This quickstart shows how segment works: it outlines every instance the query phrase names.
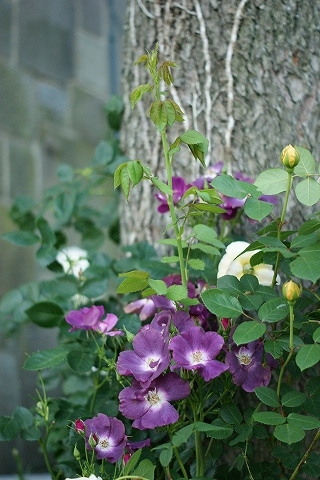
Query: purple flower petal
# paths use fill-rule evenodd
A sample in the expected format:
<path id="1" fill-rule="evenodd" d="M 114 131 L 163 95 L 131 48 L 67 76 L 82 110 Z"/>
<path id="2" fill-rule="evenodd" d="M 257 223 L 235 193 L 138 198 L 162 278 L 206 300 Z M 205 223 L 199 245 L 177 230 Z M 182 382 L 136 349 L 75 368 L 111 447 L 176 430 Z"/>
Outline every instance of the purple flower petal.
<path id="1" fill-rule="evenodd" d="M 134 420 L 133 426 L 141 430 L 148 429 L 153 429 L 157 427 L 175 423 L 179 417 L 177 410 L 168 402 L 172 400 L 179 400 L 188 396 L 190 392 L 190 388 L 189 384 L 174 373 L 169 372 L 164 376 L 156 378 L 147 388 L 143 388 L 138 382 L 134 380 L 131 387 L 126 388 L 120 392 L 119 397 L 120 403 L 119 410 L 127 418 Z"/>
<path id="2" fill-rule="evenodd" d="M 99 460 L 105 458 L 111 463 L 114 463 L 123 456 L 127 439 L 124 426 L 122 422 L 116 418 L 108 416 L 104 414 L 98 414 L 98 416 L 87 420 L 84 422 L 86 426 L 86 449 L 93 450 L 89 443 L 89 439 L 90 435 L 94 435 L 97 440 L 97 444 L 94 449 L 97 454 L 97 459 Z"/>

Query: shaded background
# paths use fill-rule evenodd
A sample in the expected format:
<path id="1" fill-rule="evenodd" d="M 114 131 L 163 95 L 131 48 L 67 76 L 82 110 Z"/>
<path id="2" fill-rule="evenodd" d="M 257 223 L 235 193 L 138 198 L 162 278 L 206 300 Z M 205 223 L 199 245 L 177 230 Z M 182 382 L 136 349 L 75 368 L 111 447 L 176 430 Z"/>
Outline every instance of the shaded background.
<path id="1" fill-rule="evenodd" d="M 68 163 L 75 167 L 84 167 L 90 163 L 96 146 L 106 133 L 105 104 L 112 94 L 120 94 L 120 82 L 122 37 L 126 0 L 0 0 L 0 234 L 13 229 L 8 214 L 13 198 L 18 195 L 29 195 L 39 200 L 43 190 L 56 183 L 56 171 L 59 163 Z M 18 338 L 10 339 L 0 338 L 0 415 L 11 414 L 16 405 L 29 406 L 33 404 L 34 380 L 33 372 L 21 371 L 27 353 L 49 347 L 54 340 L 48 331 L 27 325 Z M 38 277 L 39 273 L 32 248 L 19 248 L 0 240 L 0 297 L 14 287 Z M 22 458 L 25 471 L 44 471 L 36 442 L 17 442 L 0 442 L 0 474 L 16 473 L 16 466 L 11 452 L 14 445 L 18 448 Z"/>

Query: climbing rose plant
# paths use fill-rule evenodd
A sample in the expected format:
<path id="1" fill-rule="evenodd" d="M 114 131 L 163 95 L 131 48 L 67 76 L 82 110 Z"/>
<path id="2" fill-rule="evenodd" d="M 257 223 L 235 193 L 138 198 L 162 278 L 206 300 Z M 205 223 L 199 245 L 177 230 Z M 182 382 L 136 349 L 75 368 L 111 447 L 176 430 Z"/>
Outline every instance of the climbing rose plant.
<path id="1" fill-rule="evenodd" d="M 39 371 L 40 386 L 35 410 L 18 407 L 12 416 L 0 417 L 1 440 L 10 440 L 20 433 L 25 440 L 38 440 L 52 478 L 123 479 L 217 479 L 234 478 L 261 480 L 320 478 L 320 458 L 315 452 L 320 434 L 320 384 L 318 366 L 320 358 L 319 295 L 320 264 L 319 213 L 310 213 L 298 230 L 288 230 L 286 219 L 289 194 L 295 195 L 296 201 L 310 208 L 320 200 L 320 191 L 314 158 L 306 148 L 288 145 L 281 154 L 278 168 L 266 169 L 254 180 L 240 172 L 230 175 L 223 161 L 206 166 L 208 140 L 197 131 L 187 130 L 169 145 L 166 131 L 184 120 L 182 109 L 163 91 L 162 84 L 171 85 L 174 62 L 158 63 L 158 48 L 137 60 L 150 72 L 151 82 L 136 87 L 130 99 L 133 108 L 147 94 L 153 98 L 148 114 L 162 140 L 166 179 L 158 179 L 140 159 L 118 162 L 114 170 L 114 188 L 121 187 L 126 198 L 130 202 L 130 190 L 143 180 L 155 185 L 159 215 L 167 215 L 169 238 L 159 239 L 168 249 L 168 255 L 158 259 L 154 248 L 146 244 L 125 247 L 126 257 L 113 263 L 97 252 L 97 245 L 88 250 L 66 248 L 59 235 L 42 216 L 37 219 L 34 235 L 40 235 L 42 243 L 37 255 L 56 276 L 54 283 L 42 285 L 41 298 L 26 309 L 29 318 L 41 327 L 58 327 L 60 332 L 58 348 L 33 353 L 25 362 L 25 369 Z M 188 149 L 191 158 L 202 164 L 204 175 L 190 182 L 175 175 L 175 154 L 182 148 Z M 244 221 L 258 227 L 253 240 L 233 237 L 233 227 Z M 103 276 L 111 270 L 118 275 L 116 295 L 107 297 Z M 63 379 L 63 397 L 55 399 L 47 395 L 51 380 L 60 375 Z M 50 450 L 55 458 L 55 465 L 50 462 Z M 12 241 L 13 237 L 8 234 L 3 237 Z M 54 373 L 46 377 L 47 368 Z M 279 209 L 279 218 L 273 211 Z"/>

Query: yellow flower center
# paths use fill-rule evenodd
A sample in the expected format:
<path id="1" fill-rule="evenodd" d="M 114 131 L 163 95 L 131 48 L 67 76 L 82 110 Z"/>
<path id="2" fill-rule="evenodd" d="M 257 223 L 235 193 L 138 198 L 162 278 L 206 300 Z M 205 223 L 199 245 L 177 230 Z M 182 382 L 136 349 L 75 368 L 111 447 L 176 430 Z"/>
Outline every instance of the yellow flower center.
<path id="1" fill-rule="evenodd" d="M 107 449 L 109 446 L 109 441 L 106 439 L 101 439 L 103 440 L 99 440 L 99 446 L 103 449 Z"/>
<path id="2" fill-rule="evenodd" d="M 159 401 L 160 403 L 160 398 L 156 391 L 156 387 L 154 390 L 155 391 L 149 391 L 147 397 L 146 395 L 145 399 L 148 400 L 151 406 L 156 405 Z"/>
<path id="3" fill-rule="evenodd" d="M 194 362 L 197 363 L 201 362 L 202 358 L 202 353 L 201 351 L 197 351 L 192 353 L 192 357 Z"/>
<path id="4" fill-rule="evenodd" d="M 242 354 L 238 356 L 240 363 L 244 365 L 248 365 L 252 362 L 252 358 L 247 354 Z"/>

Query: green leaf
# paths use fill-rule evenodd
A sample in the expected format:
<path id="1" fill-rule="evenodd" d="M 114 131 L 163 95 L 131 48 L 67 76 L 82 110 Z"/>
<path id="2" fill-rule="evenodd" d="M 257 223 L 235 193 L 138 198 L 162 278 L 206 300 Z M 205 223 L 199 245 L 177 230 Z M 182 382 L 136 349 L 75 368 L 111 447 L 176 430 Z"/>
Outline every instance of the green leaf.
<path id="1" fill-rule="evenodd" d="M 316 329 L 313 334 L 313 338 L 314 342 L 319 343 L 320 343 L 320 327 Z"/>
<path id="2" fill-rule="evenodd" d="M 207 140 L 203 135 L 198 132 L 194 130 L 188 130 L 180 136 L 181 141 L 184 143 L 189 145 L 194 144 L 200 144 L 205 143 L 203 144 L 208 144 Z"/>
<path id="3" fill-rule="evenodd" d="M 288 176 L 287 172 L 283 169 L 279 168 L 273 168 L 264 171 L 259 175 L 254 184 L 263 194 L 267 195 L 271 195 L 278 194 L 282 192 L 286 191 L 287 187 L 288 180 Z"/>
<path id="4" fill-rule="evenodd" d="M 27 441 L 36 441 L 40 439 L 42 434 L 41 435 L 41 430 L 34 426 L 33 426 L 26 429 L 21 430 L 20 434 L 21 438 Z"/>
<path id="5" fill-rule="evenodd" d="M 286 418 L 276 412 L 254 412 L 253 415 L 253 419 L 258 422 L 268 425 L 280 425 L 285 423 L 286 422 Z"/>
<path id="6" fill-rule="evenodd" d="M 46 219 L 42 217 L 40 217 L 37 221 L 37 227 L 41 235 L 41 242 L 44 244 L 49 244 L 54 245 L 56 242 L 56 236 L 54 232 L 51 228 L 50 225 Z"/>
<path id="7" fill-rule="evenodd" d="M 80 289 L 80 293 L 85 296 L 89 298 L 95 298 L 106 293 L 108 284 L 108 281 L 105 277 L 105 279 L 94 278 L 92 279 L 86 280 Z"/>
<path id="8" fill-rule="evenodd" d="M 315 282 L 320 278 L 320 242 L 300 249 L 298 257 L 290 263 L 290 267 L 292 274 L 298 278 Z"/>
<path id="9" fill-rule="evenodd" d="M 68 353 L 67 349 L 60 346 L 58 348 L 52 349 L 39 351 L 31 355 L 26 361 L 23 367 L 28 370 L 40 370 L 58 365 L 59 364 L 66 360 Z"/>
<path id="10" fill-rule="evenodd" d="M 137 185 L 141 180 L 143 176 L 143 169 L 141 165 L 140 161 L 129 161 L 128 163 L 127 161 L 127 166 L 129 177 L 131 181 L 133 186 Z"/>
<path id="11" fill-rule="evenodd" d="M 174 445 L 178 447 L 187 442 L 194 430 L 194 426 L 195 425 L 191 424 L 184 427 L 175 433 L 172 439 L 173 446 Z"/>
<path id="12" fill-rule="evenodd" d="M 226 403 L 228 404 L 223 404 L 220 410 L 220 415 L 223 420 L 228 424 L 234 425 L 235 424 L 239 424 L 241 423 L 243 418 L 241 413 L 239 409 L 235 404 L 231 403 Z"/>
<path id="13" fill-rule="evenodd" d="M 312 233 L 316 231 L 320 228 L 320 219 L 314 218 L 309 220 L 308 220 L 302 224 L 299 228 L 298 233 L 300 235 L 307 235 Z"/>
<path id="14" fill-rule="evenodd" d="M 188 262 L 189 267 L 195 270 L 205 270 L 205 263 L 203 260 L 199 259 L 189 259 Z"/>
<path id="15" fill-rule="evenodd" d="M 212 255 L 220 255 L 220 252 L 214 247 L 213 246 L 201 243 L 196 243 L 191 245 L 191 250 L 196 250 L 196 249 L 200 250 L 205 253 Z"/>
<path id="16" fill-rule="evenodd" d="M 148 287 L 148 281 L 149 280 L 136 277 L 128 277 L 121 283 L 117 289 L 117 293 L 120 294 L 125 294 L 129 293 L 136 292 L 143 290 Z"/>
<path id="17" fill-rule="evenodd" d="M 296 363 L 301 370 L 302 371 L 316 364 L 320 359 L 320 345 L 318 344 L 309 344 L 301 347 L 298 352 L 296 358 Z"/>
<path id="18" fill-rule="evenodd" d="M 94 158 L 92 162 L 93 166 L 105 166 L 112 162 L 114 155 L 114 151 L 113 147 L 110 142 L 104 141 L 103 139 L 98 145 L 95 150 Z"/>
<path id="19" fill-rule="evenodd" d="M 231 295 L 237 297 L 241 294 L 245 292 L 245 289 L 238 278 L 233 275 L 225 275 L 217 279 L 217 289 L 226 291 Z M 253 277 L 252 275 L 249 276 Z"/>
<path id="20" fill-rule="evenodd" d="M 277 322 L 283 319 L 289 315 L 289 305 L 287 301 L 283 298 L 277 297 L 269 300 L 262 305 L 258 311 L 258 315 L 259 319 L 265 322 L 272 323 Z"/>
<path id="21" fill-rule="evenodd" d="M 315 161 L 310 151 L 306 149 L 299 146 L 295 146 L 296 150 L 299 152 L 300 156 L 300 160 L 298 164 L 294 168 L 294 174 L 301 177 L 305 177 L 307 175 L 313 174 L 315 171 Z"/>
<path id="22" fill-rule="evenodd" d="M 139 449 L 130 457 L 124 468 L 124 473 L 123 471 L 124 476 L 130 475 L 130 474 L 135 467 L 138 462 L 140 458 L 142 453 L 142 449 Z"/>
<path id="23" fill-rule="evenodd" d="M 244 274 L 240 279 L 240 283 L 245 292 L 255 293 L 256 291 L 259 287 L 259 282 L 256 276 L 254 275 L 248 274 Z"/>
<path id="24" fill-rule="evenodd" d="M 217 439 L 218 440 L 222 440 L 228 438 L 232 435 L 233 431 L 233 428 L 229 426 L 223 426 L 211 424 L 209 425 L 210 429 L 206 431 L 206 435 L 211 438 Z"/>
<path id="25" fill-rule="evenodd" d="M 260 200 L 250 197 L 246 200 L 244 207 L 244 211 L 249 218 L 260 221 L 268 215 L 269 215 L 273 208 L 273 204 Z"/>
<path id="26" fill-rule="evenodd" d="M 173 193 L 169 186 L 165 183 L 161 181 L 156 177 L 151 177 L 151 180 L 154 185 L 165 195 L 170 195 Z"/>
<path id="27" fill-rule="evenodd" d="M 171 444 L 166 444 L 166 446 L 161 452 L 159 458 L 160 462 L 163 467 L 167 467 L 170 463 L 172 459 L 173 454 L 173 450 Z"/>
<path id="28" fill-rule="evenodd" d="M 145 459 L 138 465 L 137 469 L 132 472 L 132 476 L 142 477 L 148 480 L 153 480 L 154 478 L 154 474 L 155 466 L 150 460 L 146 459 Z"/>
<path id="29" fill-rule="evenodd" d="M 244 188 L 243 182 L 238 181 L 229 175 L 223 174 L 224 175 L 219 175 L 215 177 L 211 184 L 214 187 L 221 193 L 228 196 L 232 195 L 232 197 L 243 199 L 249 194 L 246 188 Z"/>
<path id="30" fill-rule="evenodd" d="M 234 297 L 223 291 L 219 289 L 208 289 L 201 293 L 201 298 L 205 305 L 211 313 L 221 317 L 231 318 L 235 318 L 239 317 L 242 313 L 242 308 L 238 300 Z"/>
<path id="31" fill-rule="evenodd" d="M 284 424 L 286 425 L 278 425 L 275 429 L 274 434 L 275 438 L 276 438 L 281 441 L 290 445 L 294 443 L 296 443 L 303 439 L 305 436 L 305 432 L 301 429 L 295 426 L 288 424 Z"/>
<path id="32" fill-rule="evenodd" d="M 295 188 L 295 193 L 298 200 L 303 204 L 307 206 L 311 206 L 315 204 L 319 201 L 320 197 L 320 185 L 317 181 L 309 177 L 304 180 L 298 183 Z"/>
<path id="33" fill-rule="evenodd" d="M 168 117 L 164 102 L 158 100 L 154 102 L 151 105 L 149 112 L 150 117 L 160 133 L 164 130 L 168 122 Z"/>
<path id="34" fill-rule="evenodd" d="M 20 430 L 18 422 L 16 420 L 12 419 L 8 416 L 1 416 L 0 419 L 0 441 L 9 441 L 13 439 L 18 435 Z"/>
<path id="35" fill-rule="evenodd" d="M 161 262 L 164 263 L 175 263 L 179 262 L 179 257 L 177 256 L 164 256 L 166 257 L 162 257 Z"/>
<path id="36" fill-rule="evenodd" d="M 266 330 L 266 325 L 255 321 L 248 321 L 240 324 L 236 329 L 233 335 L 233 340 L 237 345 L 244 344 L 248 343 L 257 339 L 263 336 Z"/>
<path id="37" fill-rule="evenodd" d="M 281 400 L 281 404 L 285 407 L 296 407 L 302 405 L 306 399 L 306 395 L 303 393 L 295 391 L 291 391 L 293 392 L 288 392 L 282 396 Z"/>
<path id="38" fill-rule="evenodd" d="M 255 389 L 255 393 L 258 398 L 266 405 L 270 407 L 277 407 L 280 405 L 278 397 L 276 393 L 273 389 L 266 387 L 259 387 Z"/>
<path id="39" fill-rule="evenodd" d="M 180 285 L 172 285 L 168 287 L 168 290 L 166 296 L 169 300 L 175 301 L 179 301 L 183 299 L 188 297 L 188 292 L 186 288 L 184 286 Z"/>
<path id="40" fill-rule="evenodd" d="M 52 302 L 38 302 L 25 311 L 31 321 L 37 325 L 43 327 L 47 328 L 51 328 L 55 326 L 58 326 L 65 317 L 64 312 L 60 306 Z"/>
<path id="41" fill-rule="evenodd" d="M 291 248 L 301 248 L 309 246 L 314 244 L 317 243 L 318 239 L 317 235 L 314 233 L 313 233 L 305 235 L 303 234 L 298 235 L 292 239 L 291 244 Z"/>
<path id="42" fill-rule="evenodd" d="M 34 421 L 32 413 L 26 408 L 21 406 L 18 406 L 13 413 L 13 419 L 18 422 L 19 426 L 21 429 L 25 429 L 29 428 L 33 425 L 33 421 Z"/>
<path id="43" fill-rule="evenodd" d="M 304 430 L 309 430 L 316 429 L 320 428 L 320 420 L 317 418 L 310 416 L 303 415 L 295 413 L 290 413 L 287 418 L 288 423 L 292 425 L 300 428 Z"/>
<path id="44" fill-rule="evenodd" d="M 198 224 L 193 227 L 193 229 L 196 237 L 198 241 L 210 244 L 216 245 L 217 235 L 216 231 L 213 228 L 203 224 Z M 221 241 L 221 248 L 224 248 L 224 245 Z"/>
<path id="45" fill-rule="evenodd" d="M 40 238 L 35 234 L 31 232 L 25 231 L 18 231 L 16 232 L 9 232 L 2 235 L 0 237 L 1 238 L 8 241 L 13 244 L 19 246 L 30 246 L 35 244 L 39 242 Z"/>
<path id="46" fill-rule="evenodd" d="M 130 100 L 132 108 L 133 109 L 138 101 L 140 100 L 143 94 L 153 89 L 151 85 L 147 83 L 148 84 L 144 84 L 140 85 L 135 89 L 133 91 L 130 96 Z"/>
<path id="47" fill-rule="evenodd" d="M 277 341 L 273 340 L 267 340 L 264 345 L 265 349 L 266 352 L 271 354 L 273 357 L 274 358 L 278 358 L 281 356 L 282 352 L 282 347 Z"/>
<path id="48" fill-rule="evenodd" d="M 170 101 L 169 100 L 165 100 L 164 102 L 164 106 L 167 116 L 167 124 L 171 127 L 175 121 L 176 119 L 176 111 L 174 107 Z"/>
<path id="49" fill-rule="evenodd" d="M 147 279 L 150 286 L 157 294 L 158 295 L 164 295 L 166 294 L 168 289 L 165 282 L 162 280 Z"/>
<path id="50" fill-rule="evenodd" d="M 73 371 L 80 375 L 85 374 L 91 372 L 92 368 L 94 364 L 94 358 L 92 354 L 79 350 L 74 350 L 69 352 L 67 356 L 67 360 L 69 365 Z"/>

